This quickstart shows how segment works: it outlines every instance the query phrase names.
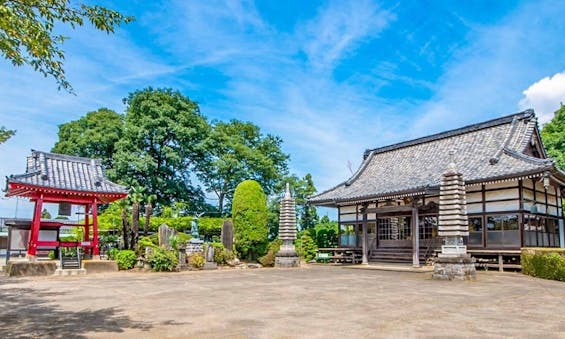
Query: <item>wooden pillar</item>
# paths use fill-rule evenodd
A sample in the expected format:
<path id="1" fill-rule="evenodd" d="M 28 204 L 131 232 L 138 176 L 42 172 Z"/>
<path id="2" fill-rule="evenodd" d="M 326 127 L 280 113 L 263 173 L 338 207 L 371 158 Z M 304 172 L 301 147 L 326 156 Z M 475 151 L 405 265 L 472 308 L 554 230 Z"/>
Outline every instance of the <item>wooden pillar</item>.
<path id="1" fill-rule="evenodd" d="M 40 195 L 35 202 L 34 214 L 31 226 L 30 232 L 30 236 L 28 246 L 28 257 L 32 259 L 35 258 L 37 250 L 37 245 L 40 228 L 41 216 L 43 205 L 43 195 Z"/>
<path id="2" fill-rule="evenodd" d="M 419 241 L 419 216 L 418 209 L 415 204 L 412 210 L 412 234 L 413 256 L 413 267 L 420 267 L 420 263 L 419 258 L 420 254 Z"/>
<path id="3" fill-rule="evenodd" d="M 89 205 L 87 204 L 83 207 L 85 208 L 84 213 L 85 218 L 84 220 L 85 224 L 84 229 L 84 240 L 85 242 L 89 242 L 90 240 L 90 236 L 89 217 Z M 89 247 L 87 251 L 85 248 L 85 253 L 89 252 L 92 253 L 90 248 Z"/>
<path id="4" fill-rule="evenodd" d="M 364 204 L 362 208 L 363 217 L 362 226 L 362 264 L 367 265 L 368 265 L 368 241 L 368 237 L 367 226 L 368 228 L 367 219 L 367 204 Z"/>
<path id="5" fill-rule="evenodd" d="M 92 204 L 92 214 L 93 234 L 92 244 L 93 252 L 93 256 L 99 256 L 99 252 L 98 231 L 98 226 L 97 203 L 96 198 Z"/>

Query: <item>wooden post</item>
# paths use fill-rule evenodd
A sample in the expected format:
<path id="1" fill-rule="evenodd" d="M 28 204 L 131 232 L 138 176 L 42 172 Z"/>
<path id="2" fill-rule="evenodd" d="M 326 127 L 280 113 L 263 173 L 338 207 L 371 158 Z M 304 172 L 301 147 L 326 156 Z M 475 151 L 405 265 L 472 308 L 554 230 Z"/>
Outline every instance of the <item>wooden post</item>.
<path id="1" fill-rule="evenodd" d="M 43 195 L 41 194 L 35 202 L 35 207 L 34 214 L 30 231 L 30 235 L 28 247 L 28 257 L 33 260 L 35 258 L 37 250 L 37 245 L 40 228 L 42 208 L 43 208 Z"/>
<path id="2" fill-rule="evenodd" d="M 89 206 L 87 203 L 85 206 L 85 220 L 84 233 L 85 231 L 84 237 L 84 241 L 86 242 L 90 241 L 90 237 L 89 218 Z M 85 254 L 89 250 L 91 254 L 92 248 L 88 248 L 88 250 L 85 247 Z"/>
<path id="3" fill-rule="evenodd" d="M 364 265 L 368 265 L 367 246 L 368 248 L 367 240 L 368 236 L 367 227 L 367 205 L 365 204 L 362 209 L 363 216 L 362 227 L 362 264 Z"/>
<path id="4" fill-rule="evenodd" d="M 92 241 L 93 255 L 98 257 L 98 258 L 95 259 L 99 259 L 99 252 L 98 233 L 98 226 L 97 203 L 96 198 L 92 204 L 92 211 L 93 233 L 93 237 Z"/>
<path id="5" fill-rule="evenodd" d="M 413 267 L 420 267 L 420 263 L 419 258 L 420 255 L 419 250 L 419 218 L 418 209 L 416 205 L 415 204 L 412 210 L 412 234 L 413 256 Z"/>
<path id="6" fill-rule="evenodd" d="M 503 272 L 504 268 L 503 270 L 503 256 L 500 252 L 498 255 L 498 259 L 499 271 L 502 272 Z"/>

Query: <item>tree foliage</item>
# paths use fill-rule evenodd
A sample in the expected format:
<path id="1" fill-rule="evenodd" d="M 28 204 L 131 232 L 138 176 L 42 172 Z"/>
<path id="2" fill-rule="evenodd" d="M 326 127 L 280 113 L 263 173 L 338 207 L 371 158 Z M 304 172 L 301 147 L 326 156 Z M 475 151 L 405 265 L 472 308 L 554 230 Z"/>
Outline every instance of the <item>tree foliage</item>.
<path id="1" fill-rule="evenodd" d="M 259 127 L 249 122 L 235 120 L 228 122 L 215 122 L 210 133 L 203 143 L 203 147 L 206 151 L 204 159 L 199 163 L 197 176 L 209 191 L 213 192 L 219 199 L 219 211 L 223 212 L 225 202 L 231 202 L 236 185 L 247 178 L 259 182 L 267 195 L 271 194 L 275 186 L 287 172 L 287 163 L 289 156 L 281 150 L 282 139 L 272 135 L 263 135 Z"/>
<path id="2" fill-rule="evenodd" d="M 201 143 L 208 133 L 208 124 L 200 113 L 198 105 L 177 91 L 169 89 L 156 89 L 148 88 L 130 94 L 124 101 L 127 105 L 124 135 L 117 143 L 114 158 L 114 168 L 109 172 L 113 177 L 129 186 L 144 186 L 147 192 L 151 192 L 157 196 L 156 203 L 167 205 L 175 201 L 184 201 L 189 202 L 194 210 L 204 203 L 203 194 L 199 188 L 192 185 L 190 176 L 195 164 L 203 158 Z"/>
<path id="3" fill-rule="evenodd" d="M 2 0 L 0 4 L 0 54 L 15 66 L 28 65 L 45 76 L 50 76 L 54 78 L 59 87 L 72 92 L 72 85 L 67 81 L 63 67 L 63 63 L 65 56 L 62 45 L 67 38 L 54 32 L 54 28 L 61 24 L 75 28 L 89 21 L 96 29 L 109 33 L 113 33 L 117 27 L 123 23 L 128 23 L 132 21 L 133 17 L 123 15 L 118 12 L 96 5 L 72 4 L 70 0 Z"/>
<path id="4" fill-rule="evenodd" d="M 95 111 L 89 112 L 84 116 L 77 120 L 71 121 L 65 124 L 59 125 L 58 140 L 52 150 L 52 152 L 77 156 L 102 159 L 105 168 L 111 168 L 113 165 L 113 158 L 116 143 L 120 140 L 123 135 L 124 127 L 124 116 L 106 108 L 102 108 Z"/>
<path id="5" fill-rule="evenodd" d="M 268 237 L 266 197 L 259 183 L 253 180 L 247 180 L 242 182 L 236 187 L 232 204 L 232 218 L 234 227 L 235 243 L 238 252 L 250 259 L 262 254 L 261 252 L 265 249 Z"/>
<path id="6" fill-rule="evenodd" d="M 554 118 L 549 122 L 543 126 L 541 133 L 543 142 L 549 156 L 555 160 L 558 168 L 565 170 L 565 106 L 562 105 L 555 113 Z"/>
<path id="7" fill-rule="evenodd" d="M 0 126 L 0 144 L 4 143 L 5 142 L 11 137 L 15 134 L 15 130 L 9 130 L 4 127 L 5 126 Z"/>

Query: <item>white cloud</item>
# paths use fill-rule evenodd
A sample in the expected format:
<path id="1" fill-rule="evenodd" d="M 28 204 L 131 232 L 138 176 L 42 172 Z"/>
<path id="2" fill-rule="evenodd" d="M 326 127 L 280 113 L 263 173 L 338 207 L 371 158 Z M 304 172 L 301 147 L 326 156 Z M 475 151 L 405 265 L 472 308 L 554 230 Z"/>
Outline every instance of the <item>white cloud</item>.
<path id="1" fill-rule="evenodd" d="M 395 17 L 390 12 L 380 9 L 373 1 L 335 1 L 321 9 L 317 17 L 304 26 L 299 27 L 296 33 L 299 39 L 304 39 L 304 48 L 312 67 L 323 70 L 332 69 L 339 60 L 352 51 L 364 40 L 373 38 L 386 28 Z"/>
<path id="2" fill-rule="evenodd" d="M 561 104 L 565 103 L 565 71 L 563 72 L 557 73 L 550 77 L 546 77 L 532 84 L 525 90 L 523 92 L 524 97 L 520 100 L 519 105 L 522 109 L 533 108 L 536 112 L 542 124 L 547 122 L 553 118 L 553 113 L 559 108 Z"/>
<path id="3" fill-rule="evenodd" d="M 491 25 L 469 25 L 468 44 L 455 52 L 453 57 L 445 65 L 445 72 L 437 81 L 435 94 L 431 99 L 413 108 L 423 113 L 409 126 L 409 137 L 419 136 L 450 129 L 517 112 L 516 104 L 520 99 L 523 89 L 542 76 L 562 69 L 562 62 L 565 58 L 565 51 L 556 37 L 562 35 L 565 30 L 565 23 L 560 18 L 554 2 L 531 2 L 522 4 L 498 23 Z M 532 12 L 536 13 L 536 20 L 531 20 Z"/>

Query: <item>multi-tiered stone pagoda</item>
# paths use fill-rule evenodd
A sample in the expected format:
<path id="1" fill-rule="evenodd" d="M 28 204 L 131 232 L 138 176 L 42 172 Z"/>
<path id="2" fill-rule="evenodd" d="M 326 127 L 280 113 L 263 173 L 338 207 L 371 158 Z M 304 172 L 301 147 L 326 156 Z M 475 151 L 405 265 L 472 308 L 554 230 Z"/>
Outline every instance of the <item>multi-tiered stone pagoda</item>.
<path id="1" fill-rule="evenodd" d="M 466 204 L 466 192 L 462 174 L 456 170 L 453 160 L 449 165 L 447 171 L 443 173 L 440 187 L 438 233 L 441 238 L 442 236 L 444 241 L 441 252 L 435 264 L 433 277 L 436 279 L 462 280 L 475 278 L 476 274 L 474 262 L 474 258 L 467 254 L 466 247 L 463 242 L 463 237 L 469 235 L 468 222 Z"/>
<path id="2" fill-rule="evenodd" d="M 295 249 L 294 242 L 297 236 L 296 217 L 295 202 L 291 195 L 288 182 L 287 182 L 285 195 L 281 201 L 279 227 L 279 238 L 283 242 L 280 249 L 275 258 L 275 267 L 298 267 L 300 263 Z"/>

